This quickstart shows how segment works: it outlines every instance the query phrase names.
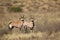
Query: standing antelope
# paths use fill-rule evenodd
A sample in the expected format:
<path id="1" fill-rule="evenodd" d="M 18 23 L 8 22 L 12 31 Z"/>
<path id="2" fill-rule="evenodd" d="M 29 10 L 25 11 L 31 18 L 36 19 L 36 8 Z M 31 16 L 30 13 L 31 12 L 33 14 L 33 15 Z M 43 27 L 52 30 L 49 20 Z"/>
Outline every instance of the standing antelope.
<path id="1" fill-rule="evenodd" d="M 31 18 L 31 21 L 24 21 L 23 25 L 25 29 L 30 28 L 28 29 L 33 30 L 34 26 L 35 26 L 33 18 Z M 26 29 L 26 31 L 27 31 L 27 30 Z"/>
<path id="2" fill-rule="evenodd" d="M 15 21 L 9 22 L 8 26 L 9 30 L 11 30 L 15 27 L 20 29 L 20 31 L 22 27 L 24 22 L 24 16 L 20 18 L 18 18 L 20 19 Z"/>

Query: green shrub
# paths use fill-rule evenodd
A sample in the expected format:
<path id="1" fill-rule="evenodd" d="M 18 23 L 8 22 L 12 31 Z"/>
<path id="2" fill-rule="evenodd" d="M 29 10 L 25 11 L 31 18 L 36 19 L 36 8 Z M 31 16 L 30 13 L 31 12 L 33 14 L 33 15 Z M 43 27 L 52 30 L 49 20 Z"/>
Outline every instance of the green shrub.
<path id="1" fill-rule="evenodd" d="M 22 12 L 22 8 L 20 7 L 12 7 L 8 8 L 9 12 Z"/>

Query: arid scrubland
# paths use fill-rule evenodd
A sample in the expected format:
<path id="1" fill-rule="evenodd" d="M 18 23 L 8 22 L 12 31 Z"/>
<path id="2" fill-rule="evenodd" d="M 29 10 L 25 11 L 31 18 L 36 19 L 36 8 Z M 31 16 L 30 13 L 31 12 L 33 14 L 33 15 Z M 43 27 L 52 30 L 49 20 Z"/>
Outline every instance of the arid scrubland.
<path id="1" fill-rule="evenodd" d="M 0 40 L 60 40 L 60 0 L 0 0 Z M 11 31 L 9 31 L 8 26 L 8 24 L 10 21 L 19 20 L 19 18 L 22 16 L 20 15 L 24 15 L 25 19 L 25 20 L 29 20 L 29 19 L 32 15 L 34 17 L 35 25 L 33 32 L 30 32 L 30 30 L 28 30 L 28 33 L 24 33 L 24 29 L 23 28 L 21 32 L 18 28 L 15 28 Z"/>

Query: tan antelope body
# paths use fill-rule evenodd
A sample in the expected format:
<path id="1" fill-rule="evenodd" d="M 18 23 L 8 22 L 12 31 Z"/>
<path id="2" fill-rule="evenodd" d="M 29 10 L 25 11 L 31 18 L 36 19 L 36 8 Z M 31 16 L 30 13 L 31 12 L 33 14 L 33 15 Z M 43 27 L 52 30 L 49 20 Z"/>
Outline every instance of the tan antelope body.
<path id="1" fill-rule="evenodd" d="M 8 26 L 9 30 L 12 30 L 15 26 L 15 28 L 19 28 L 21 30 L 22 27 L 24 27 L 24 29 L 28 29 L 33 30 L 34 26 L 35 26 L 33 18 L 32 17 L 30 21 L 28 21 L 24 20 L 24 17 L 23 17 L 19 20 L 9 22 Z"/>
<path id="2" fill-rule="evenodd" d="M 32 28 L 33 26 L 33 22 L 25 21 L 24 22 L 23 26 L 27 26 L 28 28 Z"/>
<path id="3" fill-rule="evenodd" d="M 9 30 L 12 30 L 15 26 L 15 28 L 19 28 L 21 30 L 22 25 L 23 27 L 24 19 L 22 17 L 21 20 L 18 20 L 9 22 L 8 26 Z"/>
<path id="4" fill-rule="evenodd" d="M 24 21 L 23 25 L 25 29 L 28 28 L 31 30 L 33 30 L 35 23 L 34 25 L 34 20 L 30 20 L 32 21 Z"/>

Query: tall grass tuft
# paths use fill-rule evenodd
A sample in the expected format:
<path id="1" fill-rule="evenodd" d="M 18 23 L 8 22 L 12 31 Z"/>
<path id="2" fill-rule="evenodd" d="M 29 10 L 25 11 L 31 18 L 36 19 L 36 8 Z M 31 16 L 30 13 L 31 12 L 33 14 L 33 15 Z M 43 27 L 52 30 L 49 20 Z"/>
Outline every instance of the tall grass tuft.
<path id="1" fill-rule="evenodd" d="M 22 12 L 22 8 L 20 7 L 13 7 L 15 6 L 8 8 L 8 11 L 11 12 Z"/>

